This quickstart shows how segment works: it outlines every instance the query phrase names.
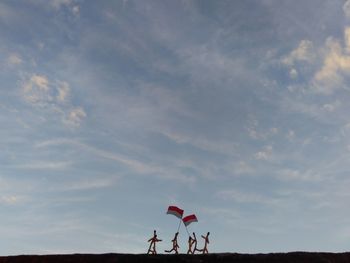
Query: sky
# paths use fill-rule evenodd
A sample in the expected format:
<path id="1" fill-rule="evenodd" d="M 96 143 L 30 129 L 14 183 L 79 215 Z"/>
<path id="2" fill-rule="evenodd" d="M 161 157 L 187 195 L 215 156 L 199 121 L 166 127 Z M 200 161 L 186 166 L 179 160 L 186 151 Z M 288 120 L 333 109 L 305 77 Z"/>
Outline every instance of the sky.
<path id="1" fill-rule="evenodd" d="M 188 230 L 202 236 L 210 231 L 209 252 L 263 253 L 297 251 L 319 251 L 342 252 L 350 249 L 350 116 L 350 1 L 338 0 L 240 0 L 228 1 L 190 0 L 100 1 L 78 0 L 1 0 L 0 5 L 0 241 L 0 255 L 70 253 L 146 253 L 154 228 L 163 241 L 158 244 L 158 253 L 170 248 L 179 220 L 166 212 L 168 205 L 175 205 L 185 210 L 185 215 L 196 213 L 199 222 L 189 225 Z M 187 232 L 182 224 L 179 237 L 180 251 L 187 252 Z M 200 248 L 204 240 L 198 238 Z"/>

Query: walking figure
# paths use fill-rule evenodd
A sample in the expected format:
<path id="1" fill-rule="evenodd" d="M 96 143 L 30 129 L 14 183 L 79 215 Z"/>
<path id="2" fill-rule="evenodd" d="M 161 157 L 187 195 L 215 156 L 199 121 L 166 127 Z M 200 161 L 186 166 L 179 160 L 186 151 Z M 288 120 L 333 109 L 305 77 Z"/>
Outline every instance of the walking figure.
<path id="1" fill-rule="evenodd" d="M 197 249 L 197 241 L 196 236 L 194 231 L 193 233 L 193 237 L 192 241 L 193 239 L 192 244 L 194 247 L 192 253 L 193 254 L 195 254 L 196 251 L 201 252 L 201 250 L 199 249 Z"/>
<path id="2" fill-rule="evenodd" d="M 202 251 L 204 255 L 205 254 L 209 254 L 208 253 L 207 245 L 209 244 L 209 236 L 210 232 L 208 232 L 206 236 L 202 236 L 204 235 L 200 236 L 205 240 L 204 248 L 201 250 L 199 251 Z"/>
<path id="3" fill-rule="evenodd" d="M 156 230 L 154 230 L 154 234 L 153 237 L 148 240 L 148 242 L 150 242 L 149 248 L 147 254 L 157 254 L 156 249 L 156 242 L 159 242 L 163 240 L 157 238 Z"/>
<path id="4" fill-rule="evenodd" d="M 187 254 L 193 254 L 194 252 L 193 250 L 192 252 L 192 247 L 194 243 L 194 238 L 193 240 L 192 236 L 189 235 L 188 244 L 189 248 L 188 249 Z"/>
<path id="5" fill-rule="evenodd" d="M 175 251 L 175 254 L 178 254 L 178 250 L 179 246 L 177 240 L 177 239 L 179 232 L 177 232 L 174 237 L 172 241 L 173 248 L 170 250 L 165 250 L 165 252 L 170 253 L 173 251 Z"/>

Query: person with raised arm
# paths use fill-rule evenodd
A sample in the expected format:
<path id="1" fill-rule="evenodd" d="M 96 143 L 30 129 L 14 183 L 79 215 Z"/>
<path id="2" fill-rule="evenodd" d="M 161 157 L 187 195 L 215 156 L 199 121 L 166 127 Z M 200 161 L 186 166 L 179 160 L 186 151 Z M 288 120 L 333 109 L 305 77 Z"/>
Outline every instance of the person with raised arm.
<path id="1" fill-rule="evenodd" d="M 156 230 L 154 230 L 154 232 L 153 237 L 148 240 L 148 242 L 150 242 L 149 248 L 147 254 L 157 254 L 156 249 L 156 243 L 162 241 L 162 240 L 157 238 Z"/>
<path id="2" fill-rule="evenodd" d="M 188 254 L 193 254 L 192 248 L 194 239 L 189 235 L 188 241 L 188 245 L 189 247 L 187 253 Z"/>
<path id="3" fill-rule="evenodd" d="M 203 254 L 208 254 L 208 250 L 207 247 L 209 243 L 209 236 L 210 232 L 208 232 L 206 236 L 202 236 L 204 235 L 200 236 L 205 240 L 204 248 L 199 251 L 202 251 Z"/>

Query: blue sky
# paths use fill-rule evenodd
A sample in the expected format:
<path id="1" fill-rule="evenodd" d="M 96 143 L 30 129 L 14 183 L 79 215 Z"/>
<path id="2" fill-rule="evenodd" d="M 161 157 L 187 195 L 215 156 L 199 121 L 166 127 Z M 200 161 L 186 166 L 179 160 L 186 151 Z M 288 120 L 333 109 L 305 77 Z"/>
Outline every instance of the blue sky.
<path id="1" fill-rule="evenodd" d="M 330 0 L 317 1 L 261 0 L 227 1 L 134 1 L 34 0 L 18 1 L 2 0 L 0 4 L 0 124 L 0 211 L 0 254 L 109 252 L 144 253 L 148 247 L 147 240 L 157 228 L 160 239 L 159 252 L 169 248 L 178 223 L 177 218 L 165 214 L 168 205 L 177 205 L 185 210 L 185 214 L 196 214 L 199 220 L 188 227 L 199 235 L 211 231 L 209 252 L 270 252 L 304 250 L 311 251 L 344 251 L 349 249 L 350 239 L 349 209 L 350 109 L 350 1 Z M 187 235 L 182 225 L 179 236 L 181 251 L 186 251 Z"/>

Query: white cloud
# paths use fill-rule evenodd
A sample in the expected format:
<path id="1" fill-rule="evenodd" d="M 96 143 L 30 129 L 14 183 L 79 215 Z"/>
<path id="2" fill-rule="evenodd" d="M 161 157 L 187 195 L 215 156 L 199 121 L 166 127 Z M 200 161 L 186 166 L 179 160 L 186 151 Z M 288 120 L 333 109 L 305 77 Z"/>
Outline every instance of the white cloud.
<path id="1" fill-rule="evenodd" d="M 23 197 L 22 197 L 15 195 L 7 195 L 5 196 L 1 196 L 0 199 L 0 204 L 11 205 L 13 205 L 17 204 L 23 200 Z"/>
<path id="2" fill-rule="evenodd" d="M 312 83 L 314 90 L 317 92 L 325 94 L 331 94 L 334 90 L 343 86 L 344 76 L 350 73 L 350 27 L 346 27 L 344 31 L 344 40 L 345 46 L 341 45 L 340 41 L 332 38 L 328 38 L 326 42 L 326 53 L 323 61 L 323 65 L 321 69 L 315 73 Z"/>
<path id="3" fill-rule="evenodd" d="M 62 9 L 60 8 L 64 7 L 68 8 L 71 11 L 73 15 L 78 16 L 80 12 L 80 8 L 79 5 L 77 5 L 75 0 L 51 0 L 49 2 L 52 8 L 56 9 L 57 10 Z"/>
<path id="4" fill-rule="evenodd" d="M 40 89 L 48 91 L 46 90 L 50 89 L 48 87 L 49 82 L 48 84 L 48 79 L 44 76 L 37 75 L 33 75 L 31 78 L 31 82 L 38 86 Z"/>
<path id="5" fill-rule="evenodd" d="M 7 62 L 10 66 L 14 66 L 22 64 L 23 61 L 22 60 L 19 54 L 13 53 L 9 55 L 7 61 Z"/>
<path id="6" fill-rule="evenodd" d="M 282 63 L 286 64 L 286 65 L 290 66 L 294 65 L 294 63 L 299 61 L 310 62 L 313 60 L 314 56 L 313 48 L 313 44 L 311 41 L 307 40 L 301 40 L 297 48 L 290 53 L 289 55 L 282 59 Z"/>
<path id="7" fill-rule="evenodd" d="M 78 16 L 80 12 L 80 7 L 77 5 L 76 5 L 72 7 L 72 13 L 76 16 Z"/>
<path id="8" fill-rule="evenodd" d="M 289 71 L 289 75 L 291 79 L 297 79 L 298 77 L 298 73 L 296 69 L 294 68 L 293 68 Z"/>
<path id="9" fill-rule="evenodd" d="M 262 137 L 263 137 L 263 135 L 258 133 L 258 130 L 257 132 L 256 127 L 249 127 L 247 128 L 249 136 L 253 139 L 258 139 Z"/>
<path id="10" fill-rule="evenodd" d="M 32 104 L 41 106 L 52 100 L 52 97 L 50 96 L 49 87 L 49 83 L 48 79 L 44 76 L 40 75 L 32 75 L 30 79 L 27 81 L 23 83 L 22 88 L 24 99 L 28 102 Z"/>
<path id="11" fill-rule="evenodd" d="M 319 56 L 323 57 L 323 62 L 321 68 L 315 71 L 312 78 L 310 80 L 310 87 L 314 92 L 324 94 L 331 94 L 334 90 L 344 86 L 344 77 L 350 74 L 350 27 L 346 27 L 344 31 L 344 43 L 342 44 L 339 40 L 329 37 L 326 41 L 325 48 L 320 50 L 315 50 L 312 42 L 308 40 L 302 40 L 296 49 L 290 52 L 291 53 L 282 59 L 282 63 L 289 67 L 289 75 L 291 79 L 298 79 L 300 70 L 297 70 L 296 65 L 297 62 L 305 62 L 312 63 L 316 57 L 316 51 Z M 347 7 L 350 4 L 346 4 Z"/>
<path id="12" fill-rule="evenodd" d="M 248 121 L 247 128 L 246 128 L 248 132 L 249 137 L 253 139 L 261 139 L 265 138 L 265 135 L 262 133 L 260 133 L 258 132 L 259 124 L 258 120 L 253 116 L 250 116 L 250 119 Z"/>
<path id="13" fill-rule="evenodd" d="M 263 150 L 256 153 L 255 153 L 254 157 L 258 160 L 267 160 L 271 159 L 272 155 L 273 146 L 269 145 L 265 147 L 264 148 Z"/>
<path id="14" fill-rule="evenodd" d="M 334 89 L 338 88 L 342 81 L 342 77 L 339 73 L 340 68 L 348 67 L 350 60 L 343 56 L 342 52 L 342 48 L 339 42 L 332 39 L 328 39 L 327 42 L 328 52 L 324 59 L 323 65 L 321 69 L 315 73 L 314 78 L 314 86 L 316 91 L 327 94 L 332 93 Z"/>
<path id="15" fill-rule="evenodd" d="M 333 112 L 335 108 L 334 105 L 330 104 L 325 104 L 323 105 L 323 109 L 324 109 L 329 112 Z"/>
<path id="16" fill-rule="evenodd" d="M 65 82 L 64 82 L 58 87 L 57 92 L 58 90 L 57 101 L 60 102 L 65 102 L 69 96 L 70 91 L 69 84 Z"/>
<path id="17" fill-rule="evenodd" d="M 263 129 L 259 127 L 259 122 L 253 117 L 252 119 L 248 120 L 246 129 L 248 132 L 249 137 L 256 140 L 265 140 L 270 137 L 275 135 L 279 132 L 278 128 L 274 127 L 273 127 L 269 129 Z"/>
<path id="18" fill-rule="evenodd" d="M 69 98 L 70 98 L 70 88 L 68 83 L 64 81 L 59 81 L 51 82 L 47 77 L 43 75 L 33 74 L 28 80 L 23 82 L 22 87 L 22 93 L 25 101 L 31 104 L 31 105 L 41 107 L 53 113 L 62 115 L 62 119 L 63 123 L 71 127 L 79 127 L 84 119 L 88 116 L 82 107 L 71 105 Z"/>
<path id="19" fill-rule="evenodd" d="M 333 112 L 338 108 L 341 106 L 341 102 L 337 100 L 338 101 L 336 101 L 332 103 L 328 103 L 323 105 L 322 107 L 325 111 L 329 112 Z"/>
<path id="20" fill-rule="evenodd" d="M 87 115 L 84 110 L 83 108 L 79 107 L 74 109 L 73 109 L 69 112 L 67 116 L 66 115 L 65 123 L 72 127 L 79 127 L 84 119 L 85 119 Z"/>

